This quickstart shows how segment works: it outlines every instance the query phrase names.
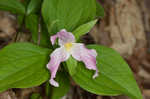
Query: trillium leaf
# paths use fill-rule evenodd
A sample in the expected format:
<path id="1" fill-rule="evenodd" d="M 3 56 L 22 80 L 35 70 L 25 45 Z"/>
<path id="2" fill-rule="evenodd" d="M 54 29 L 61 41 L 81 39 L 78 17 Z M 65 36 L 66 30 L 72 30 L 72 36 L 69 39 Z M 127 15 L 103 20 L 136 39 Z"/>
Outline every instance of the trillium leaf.
<path id="1" fill-rule="evenodd" d="M 59 72 L 58 72 L 56 77 L 56 81 L 59 82 L 59 87 L 53 87 L 49 90 L 52 92 L 50 96 L 51 98 L 49 99 L 59 99 L 65 95 L 69 90 L 70 88 L 70 84 L 69 77 L 65 71 L 61 71 Z"/>
<path id="2" fill-rule="evenodd" d="M 96 20 L 91 21 L 80 26 L 72 32 L 75 36 L 75 37 L 77 41 L 80 37 L 81 36 L 89 32 L 96 23 L 97 22 L 97 18 Z"/>
<path id="3" fill-rule="evenodd" d="M 98 17 L 103 18 L 104 16 L 104 9 L 100 4 L 99 2 L 96 2 L 96 17 Z"/>
<path id="4" fill-rule="evenodd" d="M 39 17 L 35 14 L 31 14 L 25 17 L 27 18 L 25 20 L 26 28 L 30 30 L 32 34 L 32 38 L 33 42 L 37 44 L 38 40 L 38 29 L 39 21 Z"/>
<path id="5" fill-rule="evenodd" d="M 41 84 L 47 80 L 48 80 L 49 76 L 49 73 L 46 68 L 46 63 L 48 62 L 50 50 L 49 49 L 41 48 L 38 46 L 28 43 L 14 43 L 16 44 L 11 44 L 7 46 L 0 51 L 0 88 L 0 92 L 1 92 L 10 88 L 26 88 L 36 86 Z"/>
<path id="6" fill-rule="evenodd" d="M 82 9 L 83 9 L 82 15 L 79 21 L 79 25 L 81 25 L 93 20 L 96 18 L 96 0 L 85 0 L 84 3 L 84 5 L 82 5 Z"/>
<path id="7" fill-rule="evenodd" d="M 32 13 L 33 14 L 37 13 L 35 12 L 40 12 L 40 8 L 42 0 L 31 0 L 27 8 L 27 13 L 28 15 Z"/>
<path id="8" fill-rule="evenodd" d="M 94 20 L 94 19 L 96 15 L 96 0 L 81 0 L 80 2 L 77 0 L 44 0 L 42 7 L 42 13 L 44 20 L 48 27 L 49 28 L 51 28 L 51 32 L 50 30 L 49 32 L 55 33 L 64 28 L 69 31 L 73 31 L 74 29 L 80 25 L 92 20 Z M 50 27 L 53 26 L 52 28 Z"/>
<path id="9" fill-rule="evenodd" d="M 17 17 L 17 21 L 19 25 L 20 28 L 23 23 L 24 19 L 24 15 L 18 15 Z"/>
<path id="10" fill-rule="evenodd" d="M 68 70 L 70 74 L 70 75 L 74 75 L 76 73 L 77 61 L 71 56 L 66 62 Z"/>
<path id="11" fill-rule="evenodd" d="M 41 26 L 40 39 L 40 45 L 44 47 L 51 48 L 52 48 L 50 41 L 50 36 L 48 32 L 47 28 L 44 22 L 42 20 L 41 23 L 42 25 Z"/>
<path id="12" fill-rule="evenodd" d="M 110 95 L 112 96 L 122 94 L 129 96 L 132 99 L 142 99 L 141 93 L 136 82 L 132 73 L 128 65 L 118 53 L 110 48 L 98 45 L 91 45 L 87 47 L 96 50 L 98 54 L 97 59 L 97 66 L 99 70 L 99 76 L 94 79 L 92 77 L 94 73 L 94 71 L 86 69 L 83 63 L 78 63 L 77 70 L 77 71 L 72 77 L 75 81 L 78 84 L 83 88 L 88 91 L 96 94 L 103 95 Z"/>
<path id="13" fill-rule="evenodd" d="M 25 14 L 25 8 L 23 4 L 22 4 L 17 0 L 0 0 L 0 9 L 3 10 L 9 11 L 16 14 L 16 13 L 19 14 Z"/>

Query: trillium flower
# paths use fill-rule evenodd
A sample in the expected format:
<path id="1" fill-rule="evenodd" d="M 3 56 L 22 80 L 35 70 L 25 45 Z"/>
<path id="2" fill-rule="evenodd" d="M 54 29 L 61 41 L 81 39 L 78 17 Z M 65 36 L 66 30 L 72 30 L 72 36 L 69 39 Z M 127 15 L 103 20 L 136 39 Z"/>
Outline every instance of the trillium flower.
<path id="1" fill-rule="evenodd" d="M 70 32 L 68 32 L 64 29 L 62 30 L 55 35 L 51 36 L 51 41 L 52 45 L 54 45 L 57 38 L 58 38 L 58 43 L 60 47 L 61 48 L 56 48 L 52 53 L 50 56 L 50 60 L 48 64 L 47 63 L 47 68 L 50 70 L 51 74 L 50 81 L 49 81 L 51 85 L 56 86 L 54 87 L 58 87 L 59 85 L 54 79 L 56 76 L 57 71 L 59 67 L 60 63 L 66 61 L 72 54 L 72 57 L 78 61 L 82 61 L 85 65 L 87 69 L 94 70 L 95 70 L 95 75 L 94 73 L 93 78 L 97 77 L 98 75 L 98 70 L 96 66 L 96 58 L 97 54 L 95 50 L 93 49 L 87 49 L 84 44 L 80 43 L 75 43 L 75 39 L 74 35 Z"/>

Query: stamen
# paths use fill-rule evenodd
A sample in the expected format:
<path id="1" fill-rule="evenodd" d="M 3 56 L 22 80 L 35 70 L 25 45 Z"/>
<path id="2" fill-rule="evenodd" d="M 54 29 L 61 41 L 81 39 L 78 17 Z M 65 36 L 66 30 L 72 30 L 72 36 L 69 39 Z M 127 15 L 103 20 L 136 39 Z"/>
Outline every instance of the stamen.
<path id="1" fill-rule="evenodd" d="M 71 51 L 70 50 L 72 46 L 72 43 L 67 43 L 64 45 L 67 51 Z"/>

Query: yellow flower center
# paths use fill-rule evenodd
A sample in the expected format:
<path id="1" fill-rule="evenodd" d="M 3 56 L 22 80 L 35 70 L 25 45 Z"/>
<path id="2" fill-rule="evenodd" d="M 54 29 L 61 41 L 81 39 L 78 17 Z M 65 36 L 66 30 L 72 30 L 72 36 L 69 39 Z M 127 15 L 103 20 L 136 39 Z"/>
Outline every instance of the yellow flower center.
<path id="1" fill-rule="evenodd" d="M 64 45 L 67 51 L 71 51 L 70 50 L 72 46 L 72 43 L 67 43 Z"/>

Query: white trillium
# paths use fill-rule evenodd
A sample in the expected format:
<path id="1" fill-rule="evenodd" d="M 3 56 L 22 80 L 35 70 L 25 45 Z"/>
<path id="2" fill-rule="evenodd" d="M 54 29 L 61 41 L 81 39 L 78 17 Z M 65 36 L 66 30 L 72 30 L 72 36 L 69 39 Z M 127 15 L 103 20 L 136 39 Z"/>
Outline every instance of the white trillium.
<path id="1" fill-rule="evenodd" d="M 72 56 L 72 57 L 78 61 L 80 61 L 84 62 L 85 65 L 87 69 L 95 70 L 96 71 L 94 75 L 93 74 L 93 78 L 97 77 L 98 75 L 98 70 L 96 66 L 96 58 L 97 54 L 95 50 L 93 49 L 87 49 L 84 44 L 80 43 L 75 43 L 75 39 L 74 35 L 70 32 L 68 32 L 64 29 L 62 30 L 55 35 L 53 36 L 51 36 L 51 41 L 53 46 L 55 42 L 58 37 L 58 42 L 60 46 L 60 48 L 56 48 L 50 56 L 51 59 L 50 60 L 48 64 L 47 63 L 47 68 L 49 69 L 51 73 L 50 84 L 56 87 L 60 86 L 59 85 L 54 79 L 56 75 L 56 73 L 59 67 L 60 63 L 66 61 L 70 56 L 71 54 Z"/>

